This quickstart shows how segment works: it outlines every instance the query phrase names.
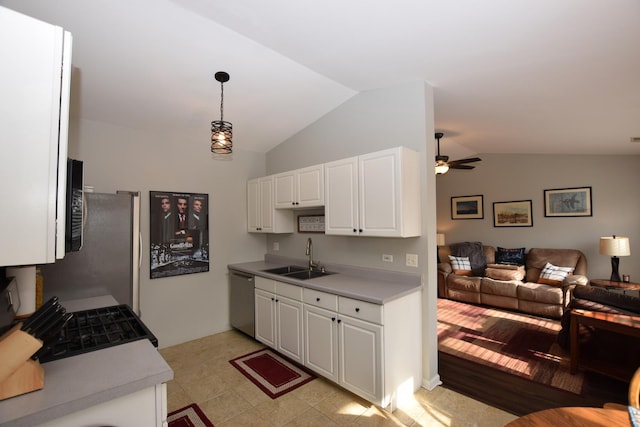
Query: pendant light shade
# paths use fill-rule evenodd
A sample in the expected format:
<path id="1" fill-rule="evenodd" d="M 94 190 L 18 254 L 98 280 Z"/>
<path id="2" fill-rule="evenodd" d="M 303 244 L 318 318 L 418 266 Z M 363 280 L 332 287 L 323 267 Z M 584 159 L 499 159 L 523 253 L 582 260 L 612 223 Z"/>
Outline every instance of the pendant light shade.
<path id="1" fill-rule="evenodd" d="M 232 125 L 230 122 L 224 121 L 223 113 L 224 91 L 223 83 L 229 81 L 230 77 L 228 73 L 220 71 L 215 74 L 215 79 L 221 83 L 220 120 L 211 121 L 211 151 L 214 155 L 214 158 L 230 158 L 232 153 Z"/>

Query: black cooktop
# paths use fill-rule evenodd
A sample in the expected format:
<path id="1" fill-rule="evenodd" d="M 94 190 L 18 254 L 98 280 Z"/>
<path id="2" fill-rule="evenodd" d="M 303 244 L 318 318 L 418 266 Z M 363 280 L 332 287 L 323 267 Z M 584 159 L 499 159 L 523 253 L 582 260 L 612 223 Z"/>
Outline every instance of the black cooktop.
<path id="1" fill-rule="evenodd" d="M 65 326 L 57 339 L 50 344 L 51 349 L 45 354 L 40 357 L 40 361 L 43 363 L 110 347 L 148 338 L 154 346 L 158 347 L 158 340 L 127 304 L 113 306 L 74 312 L 72 317 Z"/>

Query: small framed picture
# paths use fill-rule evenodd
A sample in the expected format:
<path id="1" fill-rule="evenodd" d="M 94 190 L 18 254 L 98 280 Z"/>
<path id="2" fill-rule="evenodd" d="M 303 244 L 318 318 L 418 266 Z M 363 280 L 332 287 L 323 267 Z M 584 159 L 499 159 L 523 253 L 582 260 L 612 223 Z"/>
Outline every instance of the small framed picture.
<path id="1" fill-rule="evenodd" d="M 451 219 L 484 219 L 483 210 L 483 195 L 473 195 L 471 196 L 463 196 L 451 197 Z"/>
<path id="2" fill-rule="evenodd" d="M 532 210 L 532 200 L 522 200 L 520 201 L 498 202 L 493 202 L 494 223 L 494 227 L 533 227 Z"/>
<path id="3" fill-rule="evenodd" d="M 578 188 L 569 188 L 544 190 L 545 213 L 545 217 L 569 217 L 592 216 L 592 204 L 591 187 L 580 187 Z"/>
<path id="4" fill-rule="evenodd" d="M 325 233 L 325 215 L 298 215 L 298 232 L 303 233 Z"/>

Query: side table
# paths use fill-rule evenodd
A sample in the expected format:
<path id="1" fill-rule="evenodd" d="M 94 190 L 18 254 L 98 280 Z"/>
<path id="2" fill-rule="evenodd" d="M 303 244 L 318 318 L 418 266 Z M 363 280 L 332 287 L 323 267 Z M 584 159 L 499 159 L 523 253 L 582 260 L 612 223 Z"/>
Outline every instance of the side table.
<path id="1" fill-rule="evenodd" d="M 620 282 L 612 281 L 604 279 L 591 279 L 589 283 L 592 286 L 604 288 L 608 289 L 629 290 L 640 290 L 640 283 L 626 282 Z"/>
<path id="2" fill-rule="evenodd" d="M 640 316 L 633 316 L 629 315 L 590 311 L 581 309 L 573 309 L 571 312 L 571 319 L 570 330 L 571 342 L 570 346 L 571 350 L 570 371 L 572 374 L 577 372 L 578 368 L 580 367 L 619 379 L 628 382 L 633 375 L 638 366 L 630 367 L 626 367 L 609 360 L 606 361 L 586 358 L 580 356 L 579 325 L 591 326 L 600 329 L 624 335 L 640 338 Z"/>

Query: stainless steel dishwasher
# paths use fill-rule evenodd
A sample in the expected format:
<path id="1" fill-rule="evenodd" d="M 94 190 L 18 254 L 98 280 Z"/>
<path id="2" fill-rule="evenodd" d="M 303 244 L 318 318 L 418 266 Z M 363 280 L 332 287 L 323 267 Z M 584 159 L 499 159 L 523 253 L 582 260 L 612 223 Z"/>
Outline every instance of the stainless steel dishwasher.
<path id="1" fill-rule="evenodd" d="M 237 329 L 252 337 L 255 337 L 254 289 L 254 275 L 233 270 L 230 270 L 230 323 L 232 327 Z"/>

